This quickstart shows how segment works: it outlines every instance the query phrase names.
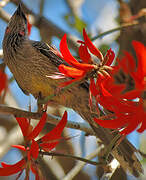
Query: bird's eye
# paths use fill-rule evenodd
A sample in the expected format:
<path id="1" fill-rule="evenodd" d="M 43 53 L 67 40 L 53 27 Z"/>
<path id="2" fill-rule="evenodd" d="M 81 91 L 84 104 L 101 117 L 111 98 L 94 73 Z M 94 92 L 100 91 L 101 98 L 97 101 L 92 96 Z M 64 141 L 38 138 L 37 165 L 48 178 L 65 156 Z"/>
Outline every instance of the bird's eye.
<path id="1" fill-rule="evenodd" d="M 21 36 L 25 36 L 25 29 L 23 29 L 19 31 L 19 33 Z"/>
<path id="2" fill-rule="evenodd" d="M 20 31 L 19 33 L 22 37 L 23 35 L 24 37 L 25 33 L 24 31 Z"/>

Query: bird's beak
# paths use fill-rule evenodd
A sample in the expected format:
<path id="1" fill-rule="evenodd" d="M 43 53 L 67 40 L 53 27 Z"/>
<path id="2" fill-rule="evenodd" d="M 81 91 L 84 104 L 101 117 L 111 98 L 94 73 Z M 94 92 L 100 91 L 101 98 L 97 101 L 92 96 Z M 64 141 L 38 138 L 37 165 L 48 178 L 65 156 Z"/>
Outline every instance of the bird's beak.
<path id="1" fill-rule="evenodd" d="M 23 5 L 19 4 L 17 9 L 14 14 L 21 17 L 26 20 L 26 17 L 23 11 L 22 6 Z"/>
<path id="2" fill-rule="evenodd" d="M 17 9 L 16 12 L 17 15 L 21 15 L 24 14 L 22 7 L 22 6 L 23 5 L 19 4 Z"/>

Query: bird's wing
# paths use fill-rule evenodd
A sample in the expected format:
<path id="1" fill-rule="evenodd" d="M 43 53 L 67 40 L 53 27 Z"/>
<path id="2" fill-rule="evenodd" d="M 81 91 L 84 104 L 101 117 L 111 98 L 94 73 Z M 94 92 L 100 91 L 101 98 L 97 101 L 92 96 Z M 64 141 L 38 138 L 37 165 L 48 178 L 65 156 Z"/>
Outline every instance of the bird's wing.
<path id="1" fill-rule="evenodd" d="M 61 57 L 60 57 L 56 55 L 57 54 L 57 50 L 59 52 L 58 50 L 47 44 L 43 42 L 35 41 L 31 41 L 32 46 L 35 48 L 36 48 L 36 50 L 40 51 L 40 53 L 49 58 L 50 62 L 51 60 L 52 62 L 55 66 L 58 66 L 63 63 L 64 64 L 66 64 L 65 61 L 62 60 Z M 54 53 L 56 52 L 56 54 Z"/>

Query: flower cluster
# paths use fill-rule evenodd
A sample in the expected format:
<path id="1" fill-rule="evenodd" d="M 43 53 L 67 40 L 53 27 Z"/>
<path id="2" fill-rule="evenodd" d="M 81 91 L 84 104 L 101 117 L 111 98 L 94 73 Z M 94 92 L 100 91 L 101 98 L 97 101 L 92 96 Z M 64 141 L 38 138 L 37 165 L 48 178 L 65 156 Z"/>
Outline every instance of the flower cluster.
<path id="1" fill-rule="evenodd" d="M 67 114 L 66 110 L 62 118 L 56 127 L 38 140 L 34 140 L 39 134 L 42 130 L 46 122 L 47 116 L 46 112 L 44 112 L 40 120 L 34 129 L 27 118 L 16 118 L 17 121 L 21 129 L 25 142 L 25 146 L 19 145 L 13 145 L 13 147 L 14 147 L 21 150 L 25 153 L 25 157 L 18 162 L 12 165 L 4 163 L 4 162 L 1 163 L 2 167 L 0 169 L 0 176 L 8 176 L 14 174 L 19 173 L 17 178 L 19 178 L 23 171 L 24 170 L 26 170 L 26 179 L 29 179 L 29 174 L 30 170 L 35 174 L 35 178 L 36 180 L 43 179 L 37 162 L 37 159 L 39 155 L 40 151 L 46 151 L 48 152 L 55 148 L 56 146 L 59 142 L 61 138 L 61 134 L 67 122 Z"/>
<path id="2" fill-rule="evenodd" d="M 104 57 L 102 54 L 94 45 L 89 38 L 85 30 L 83 30 L 83 35 L 84 41 L 77 41 L 82 44 L 80 45 L 79 50 L 80 61 L 76 60 L 71 54 L 67 46 L 66 35 L 62 38 L 60 45 L 60 50 L 63 58 L 67 64 L 61 64 L 59 67 L 59 71 L 66 77 L 72 78 L 71 79 L 62 84 L 65 86 L 76 81 L 80 81 L 84 79 L 90 79 L 89 94 L 89 100 L 90 106 L 92 103 L 92 98 L 95 97 L 99 116 L 98 118 L 94 118 L 94 121 L 100 125 L 106 128 L 115 129 L 119 131 L 121 135 L 126 135 L 130 133 L 134 130 L 139 126 L 140 126 L 137 131 L 142 133 L 146 128 L 146 112 L 144 108 L 144 100 L 142 99 L 142 95 L 146 89 L 146 47 L 139 42 L 135 41 L 132 42 L 134 48 L 137 56 L 138 63 L 137 67 L 135 61 L 133 57 L 130 53 L 126 52 L 122 59 L 118 61 L 118 66 L 110 66 L 113 62 L 115 56 L 114 52 L 110 49 L 108 50 L 106 55 Z M 128 92 L 124 93 L 126 86 L 125 84 L 116 84 L 114 77 L 121 69 L 126 74 L 131 76 L 135 83 L 134 89 Z M 99 105 L 106 109 L 106 115 L 100 116 L 101 109 L 99 109 Z M 99 64 L 95 63 L 95 62 L 91 56 L 91 54 L 95 56 L 100 60 Z M 137 102 L 133 100 L 137 98 Z"/>
<path id="3" fill-rule="evenodd" d="M 68 48 L 65 34 L 60 43 L 60 51 L 64 60 L 65 60 L 68 65 L 64 65 L 64 64 L 59 65 L 59 71 L 66 77 L 68 77 L 72 79 L 62 84 L 64 85 L 61 86 L 65 86 L 69 84 L 70 84 L 75 81 L 79 81 L 83 79 L 88 76 L 89 78 L 93 79 L 94 76 L 93 75 L 101 74 L 108 75 L 108 73 L 107 71 L 112 69 L 109 65 L 113 62 L 114 58 L 114 52 L 110 49 L 107 53 L 105 57 L 104 58 L 101 52 L 100 52 L 98 48 L 96 48 L 87 35 L 87 34 L 84 28 L 83 33 L 84 41 L 77 41 L 81 44 L 79 48 L 79 53 L 81 62 L 80 62 L 73 57 L 70 52 Z M 95 64 L 93 59 L 88 51 L 88 50 L 100 60 L 100 62 L 99 64 Z"/>

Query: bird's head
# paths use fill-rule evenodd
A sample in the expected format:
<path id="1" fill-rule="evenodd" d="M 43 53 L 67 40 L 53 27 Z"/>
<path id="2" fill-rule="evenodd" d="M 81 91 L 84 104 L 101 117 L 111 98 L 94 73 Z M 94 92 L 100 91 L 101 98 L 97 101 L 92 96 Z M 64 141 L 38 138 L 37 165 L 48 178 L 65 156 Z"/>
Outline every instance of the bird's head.
<path id="1" fill-rule="evenodd" d="M 25 36 L 27 33 L 27 20 L 22 8 L 21 4 L 20 3 L 18 7 L 12 16 L 10 20 L 6 29 L 6 34 L 17 33 L 23 36 Z"/>

